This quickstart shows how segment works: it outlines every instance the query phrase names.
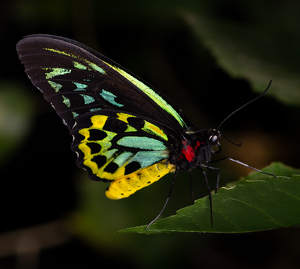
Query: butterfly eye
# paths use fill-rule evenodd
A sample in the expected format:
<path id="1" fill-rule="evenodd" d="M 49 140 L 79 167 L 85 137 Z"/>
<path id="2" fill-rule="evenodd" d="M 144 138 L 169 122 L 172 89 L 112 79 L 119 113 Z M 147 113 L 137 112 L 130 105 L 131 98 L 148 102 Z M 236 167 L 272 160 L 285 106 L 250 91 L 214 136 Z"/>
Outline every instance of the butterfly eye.
<path id="1" fill-rule="evenodd" d="M 212 135 L 211 137 L 210 135 L 209 142 L 211 145 L 215 145 L 218 141 L 219 139 L 217 135 Z"/>

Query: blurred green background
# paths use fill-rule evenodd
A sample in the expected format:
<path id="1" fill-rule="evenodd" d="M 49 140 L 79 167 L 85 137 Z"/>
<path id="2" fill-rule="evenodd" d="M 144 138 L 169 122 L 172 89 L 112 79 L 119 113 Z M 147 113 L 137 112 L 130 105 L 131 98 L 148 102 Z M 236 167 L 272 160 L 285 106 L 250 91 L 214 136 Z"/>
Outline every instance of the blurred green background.
<path id="1" fill-rule="evenodd" d="M 133 268 L 300 268 L 299 246 L 300 234 L 298 227 L 248 234 L 170 234 L 151 236 L 132 234 L 115 234 L 120 229 L 149 223 L 159 212 L 167 196 L 172 175 L 168 175 L 158 182 L 127 199 L 116 201 L 109 201 L 104 194 L 107 184 L 89 181 L 85 172 L 75 166 L 76 156 L 70 149 L 71 138 L 66 128 L 38 90 L 32 86 L 16 54 L 15 45 L 24 35 L 39 33 L 59 35 L 74 39 L 99 51 L 146 80 L 172 99 L 199 128 L 216 127 L 228 114 L 264 90 L 272 78 L 273 83 L 267 95 L 239 112 L 222 126 L 222 131 L 233 141 L 242 143 L 242 147 L 236 147 L 223 139 L 221 156 L 229 156 L 260 169 L 275 160 L 299 168 L 300 70 L 300 2 L 292 0 L 284 1 L 175 1 L 165 0 L 144 2 L 138 1 L 54 0 L 50 1 L 32 0 L 13 0 L 0 2 L 0 44 L 1 48 L 0 99 L 0 204 L 1 211 L 0 234 L 0 268 L 116 268 L 124 265 Z M 181 171 L 164 216 L 174 214 L 176 210 L 190 204 L 189 175 Z M 221 170 L 221 187 L 250 172 L 247 168 L 225 161 L 217 165 Z M 205 185 L 199 171 L 193 171 L 194 187 L 196 198 L 206 195 Z M 209 175 L 211 186 L 215 184 L 216 175 L 212 171 Z"/>

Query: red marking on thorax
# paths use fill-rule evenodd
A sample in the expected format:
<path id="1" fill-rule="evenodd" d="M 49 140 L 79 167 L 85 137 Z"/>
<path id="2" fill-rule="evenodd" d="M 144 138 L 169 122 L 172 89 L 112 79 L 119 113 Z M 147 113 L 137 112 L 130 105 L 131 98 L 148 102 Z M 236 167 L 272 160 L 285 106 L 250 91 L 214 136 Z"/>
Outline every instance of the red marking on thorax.
<path id="1" fill-rule="evenodd" d="M 205 142 L 201 142 L 197 141 L 197 143 L 195 147 L 194 148 L 190 145 L 188 145 L 187 140 L 183 141 L 182 142 L 182 148 L 181 153 L 186 157 L 187 161 L 192 162 L 195 157 L 195 152 L 198 148 L 199 147 L 206 143 Z"/>
<path id="2" fill-rule="evenodd" d="M 190 163 L 195 157 L 195 152 L 192 146 L 187 144 L 187 143 L 186 139 L 185 141 L 182 141 L 182 149 L 181 151 L 182 153 L 186 158 Z"/>
<path id="3" fill-rule="evenodd" d="M 193 149 L 189 144 L 188 146 L 182 149 L 182 153 L 185 155 L 186 159 L 190 162 L 194 159 L 195 155 L 195 153 Z"/>

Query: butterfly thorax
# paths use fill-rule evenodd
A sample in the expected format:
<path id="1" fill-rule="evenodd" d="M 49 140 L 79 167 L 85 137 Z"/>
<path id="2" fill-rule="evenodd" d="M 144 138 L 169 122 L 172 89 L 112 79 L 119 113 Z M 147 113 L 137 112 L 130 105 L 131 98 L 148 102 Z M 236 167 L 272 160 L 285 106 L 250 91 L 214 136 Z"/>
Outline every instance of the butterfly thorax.
<path id="1" fill-rule="evenodd" d="M 211 154 L 216 153 L 212 147 L 216 144 L 219 148 L 220 132 L 214 129 L 209 129 L 191 130 L 191 128 L 185 131 L 186 135 L 186 138 L 182 140 L 175 147 L 173 151 L 170 155 L 169 161 L 180 169 L 183 170 L 189 170 L 198 166 L 198 167 L 203 163 L 208 163 L 211 159 Z"/>

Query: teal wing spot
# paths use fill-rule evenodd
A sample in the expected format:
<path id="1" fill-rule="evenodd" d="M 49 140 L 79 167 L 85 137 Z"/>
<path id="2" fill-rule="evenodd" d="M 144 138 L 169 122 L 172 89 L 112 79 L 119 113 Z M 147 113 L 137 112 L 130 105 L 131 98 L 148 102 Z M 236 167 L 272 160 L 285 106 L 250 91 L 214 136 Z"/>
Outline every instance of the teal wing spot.
<path id="1" fill-rule="evenodd" d="M 93 108 L 88 111 L 92 112 L 101 110 L 101 108 L 100 108 Z"/>
<path id="2" fill-rule="evenodd" d="M 129 159 L 133 156 L 133 153 L 131 152 L 124 152 L 122 153 L 114 159 L 114 163 L 115 163 L 120 167 L 127 163 Z"/>
<path id="3" fill-rule="evenodd" d="M 71 105 L 70 99 L 66 97 L 63 95 L 62 94 L 63 99 L 63 103 L 68 107 L 72 106 Z"/>
<path id="4" fill-rule="evenodd" d="M 134 161 L 139 162 L 142 168 L 145 167 L 149 166 L 162 160 L 167 158 L 168 157 L 168 153 L 166 153 L 159 151 L 140 151 L 136 153 L 134 157 L 131 161 L 133 162 Z"/>
<path id="5" fill-rule="evenodd" d="M 116 96 L 110 92 L 106 91 L 107 90 L 102 89 L 102 92 L 100 94 L 103 98 L 104 99 L 109 102 L 113 105 L 117 106 L 118 107 L 122 107 L 125 105 L 116 102 L 115 99 L 118 96 Z"/>
<path id="6" fill-rule="evenodd" d="M 73 81 L 73 85 L 74 83 L 77 88 L 73 91 L 86 91 L 86 87 L 87 89 L 88 85 L 82 83 L 74 82 Z"/>
<path id="7" fill-rule="evenodd" d="M 88 61 L 87 59 L 86 61 L 89 65 L 90 67 L 96 71 L 100 72 L 101 74 L 105 74 L 105 70 L 100 67 L 97 65 L 93 63 Z"/>
<path id="8" fill-rule="evenodd" d="M 74 119 L 79 116 L 79 114 L 73 111 L 72 110 L 72 114 Z"/>
<path id="9" fill-rule="evenodd" d="M 142 149 L 154 151 L 163 151 L 167 149 L 163 142 L 157 140 L 152 138 L 146 137 L 132 136 L 128 136 L 120 139 L 117 142 L 118 145 L 128 147 Z"/>
<path id="10" fill-rule="evenodd" d="M 54 89 L 56 93 L 58 93 L 62 87 L 62 85 L 60 84 L 49 80 L 48 82 L 53 89 Z"/>
<path id="11" fill-rule="evenodd" d="M 75 61 L 73 61 L 74 67 L 81 70 L 87 70 L 87 67 Z"/>
<path id="12" fill-rule="evenodd" d="M 80 94 L 80 96 L 82 96 L 84 100 L 84 104 L 87 105 L 92 103 L 96 101 L 95 100 L 92 96 L 83 94 Z"/>
<path id="13" fill-rule="evenodd" d="M 43 68 L 43 70 L 52 70 L 51 72 L 45 73 L 46 75 L 46 79 L 51 79 L 57 76 L 65 75 L 66 74 L 71 73 L 71 70 L 70 69 L 58 68 Z"/>
<path id="14" fill-rule="evenodd" d="M 101 153 L 103 154 L 100 154 L 104 156 L 108 159 L 106 160 L 110 160 L 113 156 L 118 150 L 116 149 L 110 149 L 112 150 L 108 150 Z"/>

